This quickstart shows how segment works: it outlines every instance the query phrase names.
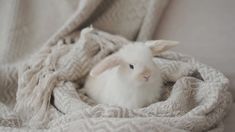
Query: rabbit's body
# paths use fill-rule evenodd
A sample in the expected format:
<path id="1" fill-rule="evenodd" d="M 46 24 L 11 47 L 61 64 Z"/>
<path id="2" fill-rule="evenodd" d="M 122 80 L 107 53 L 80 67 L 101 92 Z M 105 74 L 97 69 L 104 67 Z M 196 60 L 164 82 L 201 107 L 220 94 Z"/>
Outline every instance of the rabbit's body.
<path id="1" fill-rule="evenodd" d="M 159 68 L 153 61 L 153 56 L 175 45 L 175 42 L 169 41 L 149 41 L 145 44 L 141 43 L 129 44 L 125 46 L 117 52 L 107 57 L 99 63 L 91 70 L 90 74 L 87 79 L 84 89 L 88 96 L 95 100 L 98 103 L 120 106 L 128 108 L 140 108 L 148 105 L 159 100 L 161 94 L 162 88 L 161 89 L 162 84 L 161 73 Z"/>
<path id="2" fill-rule="evenodd" d="M 91 76 L 89 76 L 87 81 L 90 82 L 84 87 L 86 87 L 86 91 L 89 96 L 99 103 L 113 105 L 120 106 L 128 108 L 140 108 L 150 104 L 158 100 L 160 96 L 161 90 L 161 78 L 159 77 L 154 78 L 151 83 L 143 86 L 138 86 L 135 84 L 130 84 L 121 79 L 116 73 L 117 73 L 118 69 L 118 66 L 114 68 L 104 72 L 97 78 L 95 78 Z"/>

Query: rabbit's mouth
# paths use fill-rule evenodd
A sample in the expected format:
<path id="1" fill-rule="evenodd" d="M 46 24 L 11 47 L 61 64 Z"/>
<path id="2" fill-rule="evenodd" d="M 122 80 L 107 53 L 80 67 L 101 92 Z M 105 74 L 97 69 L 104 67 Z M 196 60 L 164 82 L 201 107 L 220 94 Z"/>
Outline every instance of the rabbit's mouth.
<path id="1" fill-rule="evenodd" d="M 147 83 L 150 79 L 150 75 L 145 75 L 147 76 L 143 76 L 144 79 Z"/>

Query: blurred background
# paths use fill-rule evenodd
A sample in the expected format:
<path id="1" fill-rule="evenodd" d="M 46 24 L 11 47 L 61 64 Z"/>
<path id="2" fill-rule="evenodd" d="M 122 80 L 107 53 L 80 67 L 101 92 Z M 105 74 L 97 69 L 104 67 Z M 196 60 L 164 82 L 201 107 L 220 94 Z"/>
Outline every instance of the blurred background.
<path id="1" fill-rule="evenodd" d="M 167 8 L 162 16 L 161 21 L 156 31 L 155 38 L 160 39 L 165 39 L 176 40 L 180 41 L 180 45 L 172 50 L 175 50 L 193 56 L 202 62 L 211 66 L 223 72 L 231 81 L 232 88 L 233 94 L 235 91 L 235 0 L 177 0 L 171 0 Z"/>

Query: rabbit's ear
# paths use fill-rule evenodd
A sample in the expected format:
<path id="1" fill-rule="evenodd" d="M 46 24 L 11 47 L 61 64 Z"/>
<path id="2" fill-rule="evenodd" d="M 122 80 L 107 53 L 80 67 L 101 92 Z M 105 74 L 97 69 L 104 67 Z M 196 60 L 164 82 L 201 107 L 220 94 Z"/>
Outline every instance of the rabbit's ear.
<path id="1" fill-rule="evenodd" d="M 162 52 L 163 52 L 171 48 L 176 46 L 179 42 L 177 41 L 161 40 L 151 40 L 153 41 L 148 41 L 144 43 L 151 49 L 153 55 L 155 56 L 161 53 Z"/>
<path id="2" fill-rule="evenodd" d="M 107 57 L 100 62 L 90 71 L 90 75 L 94 77 L 98 76 L 100 74 L 108 69 L 112 68 L 120 64 L 121 60 L 119 56 L 114 54 L 112 55 L 111 55 Z"/>

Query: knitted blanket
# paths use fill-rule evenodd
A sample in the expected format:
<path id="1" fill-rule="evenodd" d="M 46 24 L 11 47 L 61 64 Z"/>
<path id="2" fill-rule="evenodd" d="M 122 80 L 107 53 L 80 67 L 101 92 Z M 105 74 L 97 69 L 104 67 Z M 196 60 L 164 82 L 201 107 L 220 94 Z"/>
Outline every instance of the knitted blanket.
<path id="1" fill-rule="evenodd" d="M 232 102 L 231 94 L 227 91 L 228 85 L 228 80 L 223 74 L 216 70 L 195 60 L 194 58 L 174 52 L 166 52 L 156 57 L 155 61 L 160 67 L 164 81 L 164 93 L 160 101 L 143 108 L 137 109 L 129 109 L 101 104 L 97 104 L 83 93 L 80 90 L 83 86 L 86 76 L 91 68 L 102 59 L 106 56 L 118 50 L 123 45 L 131 42 L 122 37 L 110 34 L 91 28 L 84 28 L 81 33 L 75 33 L 72 37 L 60 40 L 56 43 L 46 45 L 27 62 L 21 65 L 18 71 L 13 67 L 8 67 L 7 74 L 4 69 L 0 71 L 2 77 L 6 75 L 7 79 L 11 79 L 18 75 L 18 89 L 16 97 L 16 104 L 14 108 L 0 103 L 0 131 L 79 131 L 160 131 L 204 131 L 208 130 L 215 131 L 219 131 L 223 130 L 223 124 L 222 120 L 228 111 Z"/>
<path id="2" fill-rule="evenodd" d="M 228 86 L 228 79 L 219 71 L 197 61 L 193 58 L 179 53 L 171 52 L 166 52 L 156 57 L 155 61 L 160 67 L 164 81 L 164 92 L 160 101 L 144 108 L 131 110 L 129 109 L 101 104 L 96 104 L 94 100 L 89 99 L 80 89 L 82 88 L 87 75 L 93 66 L 108 55 L 116 51 L 124 45 L 132 42 L 122 37 L 107 33 L 91 28 L 85 28 L 81 32 L 77 31 L 92 23 L 97 28 L 122 35 L 129 39 L 146 40 L 151 38 L 160 15 L 168 0 L 122 0 L 116 1 L 94 0 L 80 0 L 79 6 L 76 11 L 71 17 L 58 31 L 54 36 L 52 36 L 42 48 L 32 56 L 26 57 L 27 62 L 18 63 L 15 65 L 0 65 L 0 131 L 53 131 L 126 131 L 214 131 L 223 131 L 223 118 L 228 112 L 232 102 L 231 95 L 227 90 Z M 3 50 L 4 54 L 0 57 L 12 58 L 7 56 L 9 51 Z M 20 48 L 15 51 L 27 52 L 24 48 Z M 17 41 L 16 45 L 23 43 L 25 41 Z M 157 13 L 157 18 L 151 17 Z M 19 33 L 16 35 L 24 35 Z"/>

